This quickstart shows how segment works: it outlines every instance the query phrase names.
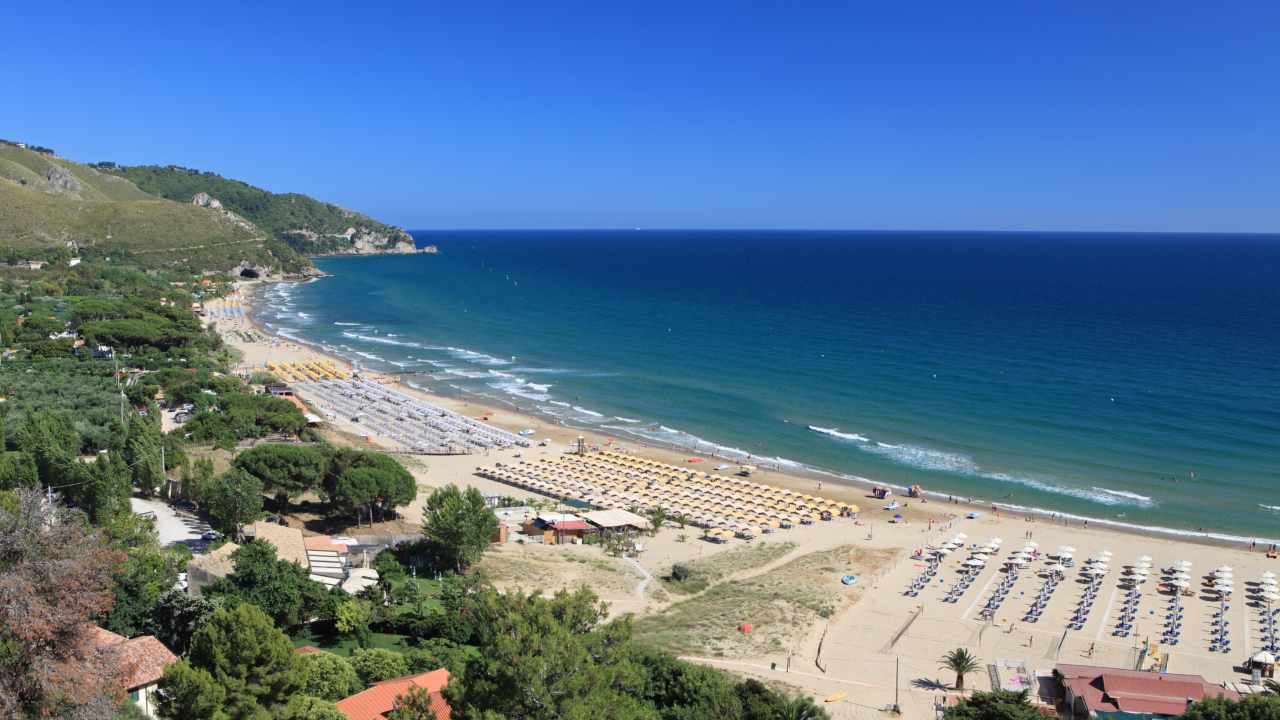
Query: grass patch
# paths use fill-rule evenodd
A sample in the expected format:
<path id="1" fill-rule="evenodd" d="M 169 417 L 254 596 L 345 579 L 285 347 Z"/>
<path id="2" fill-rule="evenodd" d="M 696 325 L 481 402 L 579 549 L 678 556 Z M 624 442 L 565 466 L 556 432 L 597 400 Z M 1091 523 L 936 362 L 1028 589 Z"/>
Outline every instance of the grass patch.
<path id="1" fill-rule="evenodd" d="M 304 628 L 291 634 L 290 638 L 295 648 L 309 645 L 347 658 L 360 647 L 353 638 L 318 633 L 310 628 Z M 377 648 L 402 653 L 409 651 L 408 636 L 375 632 L 371 634 L 366 648 Z"/>
<path id="2" fill-rule="evenodd" d="M 636 637 L 644 642 L 677 654 L 707 654 L 728 657 L 749 657 L 782 650 L 793 646 L 821 618 L 830 616 L 848 599 L 861 592 L 860 586 L 849 590 L 840 584 L 840 574 L 864 574 L 890 561 L 896 551 L 859 549 L 850 545 L 803 555 L 772 570 L 752 577 L 715 584 L 701 594 L 674 604 L 662 612 L 638 619 L 634 623 Z M 749 635 L 737 630 L 742 623 L 752 623 L 753 629 Z"/>
<path id="3" fill-rule="evenodd" d="M 763 566 L 787 554 L 797 546 L 793 542 L 761 542 L 740 545 L 720 553 L 680 564 L 687 570 L 688 574 L 683 580 L 676 580 L 670 575 L 660 578 L 663 588 L 675 595 L 690 595 L 704 591 L 713 584 L 740 570 Z"/>

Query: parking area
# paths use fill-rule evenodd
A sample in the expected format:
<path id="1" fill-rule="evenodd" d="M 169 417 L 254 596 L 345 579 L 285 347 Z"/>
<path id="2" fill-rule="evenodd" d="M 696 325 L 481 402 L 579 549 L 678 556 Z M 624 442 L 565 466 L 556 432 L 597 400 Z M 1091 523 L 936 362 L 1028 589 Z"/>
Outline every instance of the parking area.
<path id="1" fill-rule="evenodd" d="M 159 499 L 144 499 L 131 497 L 131 510 L 137 514 L 149 514 L 155 518 L 155 526 L 162 546 L 184 545 L 196 554 L 202 554 L 206 549 L 209 543 L 201 537 L 211 530 L 210 526 L 194 514 L 178 509 Z"/>

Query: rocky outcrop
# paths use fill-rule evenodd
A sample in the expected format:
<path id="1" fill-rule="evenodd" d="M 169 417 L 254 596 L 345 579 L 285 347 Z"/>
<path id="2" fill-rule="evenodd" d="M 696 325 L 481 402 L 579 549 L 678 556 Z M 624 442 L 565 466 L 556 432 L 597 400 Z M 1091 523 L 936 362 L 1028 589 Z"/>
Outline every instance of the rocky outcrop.
<path id="1" fill-rule="evenodd" d="M 205 192 L 197 192 L 192 199 L 192 205 L 207 208 L 216 212 L 229 222 L 248 231 L 258 234 L 262 234 L 258 228 L 246 219 L 223 207 L 222 202 Z"/>
<path id="2" fill-rule="evenodd" d="M 411 237 L 405 231 L 393 228 L 389 231 L 383 229 L 361 225 L 347 227 L 342 233 L 321 234 L 308 229 L 294 229 L 285 233 L 287 242 L 307 255 L 327 255 L 408 254 L 419 252 Z"/>
<path id="3" fill-rule="evenodd" d="M 207 192 L 198 192 L 193 198 L 193 204 L 200 207 L 205 207 L 217 210 L 221 210 L 223 207 L 220 201 L 212 197 Z"/>
<path id="4" fill-rule="evenodd" d="M 55 165 L 50 165 L 47 169 L 44 175 L 46 181 L 51 192 L 58 193 L 79 193 L 83 188 L 82 184 L 69 172 Z"/>

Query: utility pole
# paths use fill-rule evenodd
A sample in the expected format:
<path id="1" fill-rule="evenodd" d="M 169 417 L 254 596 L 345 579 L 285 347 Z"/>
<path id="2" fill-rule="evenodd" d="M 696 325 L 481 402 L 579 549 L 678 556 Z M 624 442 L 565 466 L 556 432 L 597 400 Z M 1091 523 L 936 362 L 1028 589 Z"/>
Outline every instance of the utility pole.
<path id="1" fill-rule="evenodd" d="M 900 706 L 899 688 L 900 670 L 900 656 L 895 656 L 895 699 L 893 707 L 893 711 L 896 715 L 901 713 Z"/>

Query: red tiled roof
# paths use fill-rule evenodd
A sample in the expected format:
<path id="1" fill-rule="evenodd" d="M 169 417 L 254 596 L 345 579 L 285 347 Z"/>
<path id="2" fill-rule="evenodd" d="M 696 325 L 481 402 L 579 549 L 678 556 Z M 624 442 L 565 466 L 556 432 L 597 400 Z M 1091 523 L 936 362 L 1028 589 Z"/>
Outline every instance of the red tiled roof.
<path id="1" fill-rule="evenodd" d="M 336 552 L 340 554 L 347 554 L 349 550 L 347 545 L 333 542 L 331 536 L 312 536 L 304 538 L 304 545 L 306 550 L 321 551 L 329 551 Z"/>
<path id="2" fill-rule="evenodd" d="M 437 720 L 450 720 L 451 709 L 440 692 L 449 683 L 449 674 L 447 669 L 441 668 L 430 672 L 386 680 L 375 684 L 368 689 L 337 702 L 336 707 L 350 720 L 385 720 L 386 714 L 394 708 L 395 700 L 415 686 L 422 688 L 430 694 L 431 706 Z"/>
<path id="3" fill-rule="evenodd" d="M 1189 703 L 1208 697 L 1222 696 L 1232 700 L 1239 700 L 1239 694 L 1208 682 L 1198 675 L 1173 674 L 1073 665 L 1059 665 L 1055 669 L 1071 693 L 1082 700 L 1090 711 L 1117 712 L 1179 716 L 1185 712 Z"/>
<path id="4" fill-rule="evenodd" d="M 322 650 L 314 646 L 309 645 L 305 645 L 296 648 L 292 651 L 296 654 L 309 654 L 323 652 Z"/>
<path id="5" fill-rule="evenodd" d="M 153 636 L 141 636 L 129 639 L 99 627 L 94 627 L 93 642 L 100 647 L 114 649 L 118 654 L 120 664 L 128 669 L 126 690 L 132 690 L 158 682 L 168 664 L 176 663 L 178 658 Z"/>
<path id="6" fill-rule="evenodd" d="M 562 521 L 552 524 L 552 528 L 557 531 L 582 531 L 591 529 L 592 526 L 582 520 L 573 520 L 571 521 Z"/>

